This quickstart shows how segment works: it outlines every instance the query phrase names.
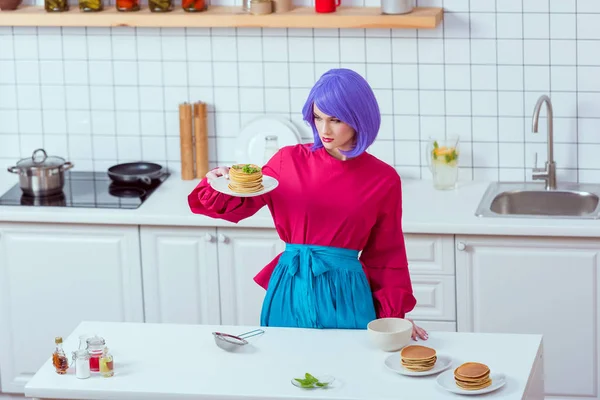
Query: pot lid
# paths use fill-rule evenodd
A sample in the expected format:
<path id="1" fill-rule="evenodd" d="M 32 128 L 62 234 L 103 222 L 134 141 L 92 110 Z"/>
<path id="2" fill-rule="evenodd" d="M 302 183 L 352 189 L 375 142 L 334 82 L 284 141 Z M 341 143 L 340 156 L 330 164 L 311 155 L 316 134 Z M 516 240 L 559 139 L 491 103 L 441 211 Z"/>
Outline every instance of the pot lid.
<path id="1" fill-rule="evenodd" d="M 54 168 L 62 166 L 66 162 L 63 158 L 56 156 L 48 156 L 44 149 L 39 148 L 34 151 L 31 157 L 22 159 L 17 163 L 17 167 L 26 169 L 37 168 L 41 169 L 50 168 Z"/>

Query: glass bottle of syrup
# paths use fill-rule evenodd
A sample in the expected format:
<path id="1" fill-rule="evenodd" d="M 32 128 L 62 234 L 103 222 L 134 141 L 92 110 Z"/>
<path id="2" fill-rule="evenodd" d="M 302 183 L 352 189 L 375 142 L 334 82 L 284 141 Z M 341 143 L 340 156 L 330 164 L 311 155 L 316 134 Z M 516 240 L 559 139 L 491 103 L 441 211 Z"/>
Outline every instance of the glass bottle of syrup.
<path id="1" fill-rule="evenodd" d="M 69 366 L 68 358 L 67 358 L 62 346 L 63 340 L 61 336 L 55 338 L 56 347 L 52 357 L 53 363 L 55 369 L 58 374 L 66 374 L 67 370 Z"/>

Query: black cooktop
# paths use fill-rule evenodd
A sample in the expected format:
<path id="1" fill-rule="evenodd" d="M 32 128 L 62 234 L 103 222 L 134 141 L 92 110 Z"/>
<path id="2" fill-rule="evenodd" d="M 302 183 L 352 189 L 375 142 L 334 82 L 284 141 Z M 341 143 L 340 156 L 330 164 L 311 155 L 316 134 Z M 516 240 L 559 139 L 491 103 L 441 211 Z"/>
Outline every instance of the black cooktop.
<path id="1" fill-rule="evenodd" d="M 0 206 L 41 206 L 64 207 L 92 208 L 137 209 L 171 174 L 166 173 L 149 185 L 139 184 L 126 184 L 113 182 L 108 176 L 106 172 L 82 171 L 66 171 L 65 176 L 65 184 L 62 193 L 55 195 L 43 197 L 37 197 L 24 195 L 18 183 L 0 197 Z"/>

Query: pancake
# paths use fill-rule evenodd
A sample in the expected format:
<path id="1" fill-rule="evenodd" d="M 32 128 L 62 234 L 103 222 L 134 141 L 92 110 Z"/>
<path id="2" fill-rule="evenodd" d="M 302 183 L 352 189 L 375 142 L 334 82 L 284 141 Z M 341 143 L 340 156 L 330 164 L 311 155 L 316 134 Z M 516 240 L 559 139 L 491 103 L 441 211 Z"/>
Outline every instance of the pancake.
<path id="1" fill-rule="evenodd" d="M 455 381 L 457 386 L 465 390 L 477 390 L 485 388 L 491 385 L 492 381 L 490 377 L 490 370 L 488 366 L 484 364 L 476 362 L 468 362 L 461 365 L 454 370 Z"/>
<path id="2" fill-rule="evenodd" d="M 400 352 L 401 364 L 406 369 L 415 372 L 422 372 L 430 370 L 433 368 L 437 360 L 436 350 L 425 346 L 415 345 L 405 346 Z"/>
<path id="3" fill-rule="evenodd" d="M 228 188 L 232 191 L 238 193 L 253 193 L 261 191 L 264 187 L 262 183 L 262 171 L 259 166 L 252 164 L 235 164 L 229 170 L 229 181 Z"/>

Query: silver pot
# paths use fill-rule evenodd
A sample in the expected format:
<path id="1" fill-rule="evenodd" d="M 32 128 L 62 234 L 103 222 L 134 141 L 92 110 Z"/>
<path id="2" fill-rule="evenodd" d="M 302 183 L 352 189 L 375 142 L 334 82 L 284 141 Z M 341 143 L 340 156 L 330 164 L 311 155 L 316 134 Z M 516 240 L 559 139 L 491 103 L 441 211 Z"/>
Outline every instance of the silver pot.
<path id="1" fill-rule="evenodd" d="M 20 187 L 24 194 L 31 196 L 49 196 L 63 192 L 64 182 L 64 172 L 72 168 L 73 164 L 60 157 L 47 155 L 44 149 L 36 149 L 30 158 L 21 159 L 16 166 L 7 168 L 9 172 L 18 174 Z M 42 158 L 36 158 L 37 153 L 42 153 Z"/>

